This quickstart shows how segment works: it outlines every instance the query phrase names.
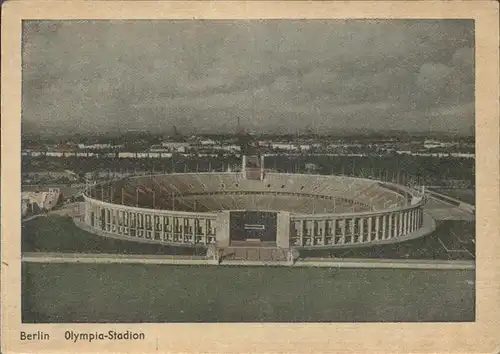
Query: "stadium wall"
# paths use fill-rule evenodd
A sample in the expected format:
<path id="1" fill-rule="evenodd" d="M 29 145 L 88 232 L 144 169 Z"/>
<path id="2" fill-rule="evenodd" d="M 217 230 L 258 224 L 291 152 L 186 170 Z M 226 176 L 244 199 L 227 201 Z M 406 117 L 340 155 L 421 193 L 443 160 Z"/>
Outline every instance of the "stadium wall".
<path id="1" fill-rule="evenodd" d="M 301 215 L 278 211 L 277 230 L 277 246 L 281 248 L 313 249 L 318 248 L 341 248 L 399 242 L 431 232 L 435 226 L 423 212 L 424 198 L 419 198 L 411 205 L 396 209 L 357 213 Z M 84 225 L 87 231 L 107 236 L 114 235 L 119 238 L 142 242 L 196 247 L 214 245 L 221 247 L 228 247 L 230 240 L 229 220 L 230 210 L 214 213 L 188 212 L 141 208 L 108 203 L 85 196 L 77 219 L 77 225 Z"/>

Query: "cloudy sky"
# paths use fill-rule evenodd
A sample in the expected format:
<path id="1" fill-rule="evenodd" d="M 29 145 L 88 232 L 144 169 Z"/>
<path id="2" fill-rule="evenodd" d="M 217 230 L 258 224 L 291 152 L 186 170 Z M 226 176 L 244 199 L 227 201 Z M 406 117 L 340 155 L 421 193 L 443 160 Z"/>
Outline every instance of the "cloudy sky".
<path id="1" fill-rule="evenodd" d="M 141 129 L 168 131 L 175 124 L 180 131 L 203 132 L 234 131 L 238 116 L 243 127 L 258 132 L 292 132 L 308 129 L 331 132 L 355 129 L 470 132 L 474 124 L 474 29 L 472 21 L 425 21 L 405 20 L 393 21 L 341 20 L 203 21 L 197 20 L 163 21 L 30 21 L 23 24 L 23 124 L 31 130 L 84 132 Z"/>

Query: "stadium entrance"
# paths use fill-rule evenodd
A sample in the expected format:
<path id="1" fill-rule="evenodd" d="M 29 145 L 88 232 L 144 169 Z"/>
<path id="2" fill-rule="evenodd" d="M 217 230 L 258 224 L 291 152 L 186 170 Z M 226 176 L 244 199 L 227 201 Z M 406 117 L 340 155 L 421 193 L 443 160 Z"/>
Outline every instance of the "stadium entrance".
<path id="1" fill-rule="evenodd" d="M 246 211 L 236 211 L 230 213 L 230 246 L 276 246 L 277 232 L 277 212 Z"/>

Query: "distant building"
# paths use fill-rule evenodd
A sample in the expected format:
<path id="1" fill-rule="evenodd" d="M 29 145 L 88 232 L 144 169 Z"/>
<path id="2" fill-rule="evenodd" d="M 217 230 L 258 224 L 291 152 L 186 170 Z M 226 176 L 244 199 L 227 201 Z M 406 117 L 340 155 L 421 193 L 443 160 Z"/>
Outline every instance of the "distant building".
<path id="1" fill-rule="evenodd" d="M 136 157 L 136 153 L 128 152 L 119 152 L 118 154 L 118 158 L 134 158 Z"/>
<path id="2" fill-rule="evenodd" d="M 58 205 L 62 200 L 62 196 L 61 192 L 59 188 L 51 188 L 47 191 L 37 192 L 22 192 L 22 211 L 23 215 L 27 214 L 29 210 L 30 211 L 35 213 L 43 211 L 48 211 L 52 209 Z"/>
<path id="3" fill-rule="evenodd" d="M 189 147 L 190 145 L 190 143 L 185 142 L 169 141 L 165 141 L 161 143 L 161 147 L 165 149 L 168 149 L 177 151 L 180 149 L 185 149 Z"/>
<path id="4" fill-rule="evenodd" d="M 97 143 L 95 144 L 88 144 L 90 145 L 82 144 L 78 144 L 78 148 L 84 150 L 82 149 L 91 150 L 95 150 L 114 149 L 119 149 L 124 147 L 124 145 L 114 145 L 107 143 L 108 144 Z"/>
<path id="5" fill-rule="evenodd" d="M 423 147 L 427 149 L 440 148 L 447 148 L 456 146 L 459 144 L 456 142 L 444 142 L 433 140 L 426 140 L 423 145 L 425 146 Z"/>
<path id="6" fill-rule="evenodd" d="M 270 147 L 273 149 L 291 151 L 296 151 L 300 148 L 299 147 L 291 143 L 287 142 L 274 142 L 270 144 Z"/>
<path id="7" fill-rule="evenodd" d="M 205 146 L 212 146 L 217 144 L 217 142 L 211 139 L 205 139 L 200 141 L 200 145 Z"/>
<path id="8" fill-rule="evenodd" d="M 68 170 L 62 171 L 47 171 L 25 172 L 22 173 L 23 183 L 37 182 L 42 179 L 56 180 L 64 178 L 68 181 L 72 182 L 73 181 L 77 181 L 79 178 L 79 176 L 73 172 Z"/>
<path id="9" fill-rule="evenodd" d="M 214 146 L 213 149 L 216 150 L 233 151 L 241 151 L 241 146 L 237 145 L 225 145 L 221 146 Z"/>

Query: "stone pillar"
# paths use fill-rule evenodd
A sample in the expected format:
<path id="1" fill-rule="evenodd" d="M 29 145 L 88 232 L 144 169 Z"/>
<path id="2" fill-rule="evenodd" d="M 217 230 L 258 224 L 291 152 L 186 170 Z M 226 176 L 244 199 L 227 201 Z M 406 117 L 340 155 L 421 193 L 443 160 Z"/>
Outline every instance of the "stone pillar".
<path id="1" fill-rule="evenodd" d="M 139 213 L 135 212 L 133 214 L 133 223 L 135 231 L 135 235 L 136 237 L 140 237 L 140 217 Z"/>
<path id="2" fill-rule="evenodd" d="M 130 236 L 131 218 L 131 212 L 127 211 L 124 211 L 124 231 L 125 235 Z"/>
<path id="3" fill-rule="evenodd" d="M 129 217 L 129 234 L 132 234 L 132 229 L 134 229 L 134 235 L 137 236 L 136 225 L 136 212 L 130 212 L 128 213 Z"/>
<path id="4" fill-rule="evenodd" d="M 120 234 L 121 233 L 123 235 L 125 231 L 125 212 L 124 210 L 120 210 L 119 215 Z"/>
<path id="5" fill-rule="evenodd" d="M 114 233 L 116 232 L 116 210 L 117 209 L 113 208 L 111 210 L 111 220 L 110 231 Z"/>
<path id="6" fill-rule="evenodd" d="M 279 212 L 277 216 L 277 248 L 283 248 L 288 249 L 290 246 L 290 212 Z"/>
<path id="7" fill-rule="evenodd" d="M 396 217 L 396 226 L 395 237 L 399 236 L 401 233 L 402 224 L 401 219 L 401 213 L 399 212 L 397 212 Z"/>
<path id="8" fill-rule="evenodd" d="M 307 245 L 309 239 L 309 241 L 310 241 L 312 234 L 311 227 L 310 223 L 311 224 L 310 220 L 305 220 L 305 231 L 304 244 Z"/>
<path id="9" fill-rule="evenodd" d="M 397 237 L 399 234 L 399 214 L 397 213 L 395 213 L 393 217 L 394 228 L 393 237 Z"/>
<path id="10" fill-rule="evenodd" d="M 181 232 L 182 243 L 185 243 L 185 234 L 186 222 L 186 218 L 182 217 L 181 218 L 182 222 L 181 227 L 182 225 Z"/>
<path id="11" fill-rule="evenodd" d="M 126 231 L 127 225 L 127 212 L 124 210 L 122 210 L 122 218 L 121 222 L 122 228 L 122 235 L 126 235 L 129 233 Z"/>
<path id="12" fill-rule="evenodd" d="M 214 227 L 214 225 L 212 225 L 212 221 L 209 219 L 205 219 L 205 235 L 206 243 L 209 244 L 210 242 L 210 235 L 211 227 Z M 214 223 L 215 225 L 215 222 Z"/>
<path id="13" fill-rule="evenodd" d="M 334 219 L 331 221 L 332 229 L 331 235 L 332 237 L 332 244 L 336 244 L 336 231 L 337 221 L 338 220 Z"/>
<path id="14" fill-rule="evenodd" d="M 137 212 L 132 212 L 131 215 L 131 220 L 132 228 L 134 229 L 135 237 L 139 237 L 139 216 Z"/>
<path id="15" fill-rule="evenodd" d="M 322 238 L 322 241 L 323 245 L 327 245 L 326 236 L 326 220 L 322 220 L 320 225 L 320 229 Z"/>
<path id="16" fill-rule="evenodd" d="M 202 243 L 207 244 L 208 244 L 207 235 L 206 229 L 207 231 L 206 224 L 206 219 L 202 219 L 200 222 L 201 239 Z"/>
<path id="17" fill-rule="evenodd" d="M 299 222 L 300 227 L 299 228 L 299 238 L 300 246 L 304 246 L 304 221 L 302 218 Z"/>
<path id="18" fill-rule="evenodd" d="M 354 231 L 356 219 L 355 218 L 352 218 L 348 219 L 348 225 L 346 235 L 349 236 L 350 236 L 350 243 L 351 245 L 354 241 Z"/>
<path id="19" fill-rule="evenodd" d="M 133 225 L 135 212 L 129 212 L 126 214 L 128 214 L 127 218 L 128 222 L 128 230 L 130 236 L 132 233 L 132 231 L 131 231 L 134 226 Z"/>
<path id="20" fill-rule="evenodd" d="M 395 217 L 393 212 L 390 215 L 390 219 L 392 222 L 391 238 L 395 237 L 397 234 L 398 225 L 397 222 L 398 221 L 397 214 Z"/>
<path id="21" fill-rule="evenodd" d="M 193 244 L 196 244 L 199 236 L 199 219 L 197 218 L 193 218 L 192 221 L 192 240 Z"/>
<path id="22" fill-rule="evenodd" d="M 190 239 L 191 243 L 194 244 L 196 243 L 196 219 L 194 218 L 190 218 L 189 221 L 189 226 L 188 230 L 191 238 Z"/>
<path id="23" fill-rule="evenodd" d="M 152 217 L 151 234 L 151 239 L 153 239 L 154 240 L 156 236 L 156 218 L 155 214 L 152 214 L 151 219 Z"/>
<path id="24" fill-rule="evenodd" d="M 98 224 L 97 224 L 99 229 L 102 229 L 103 220 L 102 219 L 102 209 L 101 207 L 97 207 L 97 211 L 96 215 L 97 215 Z"/>
<path id="25" fill-rule="evenodd" d="M 384 213 L 381 217 L 382 221 L 382 236 L 381 238 L 382 240 L 386 238 L 386 231 L 387 227 L 386 216 Z"/>
<path id="26" fill-rule="evenodd" d="M 402 212 L 402 216 L 403 222 L 402 221 L 403 226 L 402 229 L 403 229 L 401 234 L 403 235 L 403 236 L 407 234 L 407 211 L 403 211 L 405 212 Z"/>
<path id="27" fill-rule="evenodd" d="M 228 247 L 230 244 L 230 211 L 222 211 L 218 213 L 217 218 L 215 222 L 216 234 L 216 243 L 217 247 Z"/>
<path id="28" fill-rule="evenodd" d="M 136 230 L 136 236 L 141 237 L 143 236 L 142 225 L 143 221 L 142 216 L 143 215 L 139 213 L 135 213 L 136 221 L 135 220 Z"/>
<path id="29" fill-rule="evenodd" d="M 368 219 L 368 242 L 372 241 L 372 222 L 373 216 L 370 216 Z M 377 220 L 378 222 L 378 217 Z"/>
<path id="30" fill-rule="evenodd" d="M 106 221 L 106 217 L 105 208 L 100 207 L 99 210 L 100 222 L 99 227 L 101 230 L 105 230 Z"/>
<path id="31" fill-rule="evenodd" d="M 345 244 L 346 235 L 347 231 L 346 229 L 347 229 L 346 225 L 347 223 L 347 219 L 343 219 L 342 221 L 342 225 L 341 230 L 342 228 L 341 244 Z"/>
<path id="32" fill-rule="evenodd" d="M 104 228 L 105 231 L 109 231 L 110 229 L 110 210 L 108 208 L 104 208 L 105 223 Z"/>
<path id="33" fill-rule="evenodd" d="M 140 213 L 138 213 L 138 215 L 140 222 L 139 227 L 141 238 L 144 238 L 145 228 L 145 219 L 144 214 Z"/>
<path id="34" fill-rule="evenodd" d="M 359 218 L 359 223 L 358 229 L 359 235 L 358 242 L 364 242 L 364 229 L 365 219 L 366 218 L 363 217 Z"/>
<path id="35" fill-rule="evenodd" d="M 161 228 L 160 235 L 160 239 L 163 241 L 167 240 L 166 239 L 166 226 L 165 228 L 166 222 L 166 216 L 162 215 L 160 218 Z"/>
<path id="36" fill-rule="evenodd" d="M 381 238 L 379 237 L 381 229 L 380 228 L 380 216 L 376 216 L 375 219 L 375 240 L 379 240 Z"/>
<path id="37" fill-rule="evenodd" d="M 399 229 L 398 236 L 403 236 L 403 231 L 404 231 L 403 227 L 404 217 L 404 212 L 399 212 Z"/>
<path id="38" fill-rule="evenodd" d="M 85 224 L 90 225 L 91 223 L 91 213 L 92 211 L 90 202 L 85 201 L 84 204 L 84 222 Z"/>
<path id="39" fill-rule="evenodd" d="M 387 235 L 389 239 L 393 237 L 394 232 L 393 231 L 393 220 L 392 213 L 390 213 L 387 215 L 388 219 L 388 233 Z"/>
<path id="40" fill-rule="evenodd" d="M 122 209 L 118 208 L 116 209 L 115 210 L 115 231 L 119 236 L 121 233 L 121 210 Z"/>

